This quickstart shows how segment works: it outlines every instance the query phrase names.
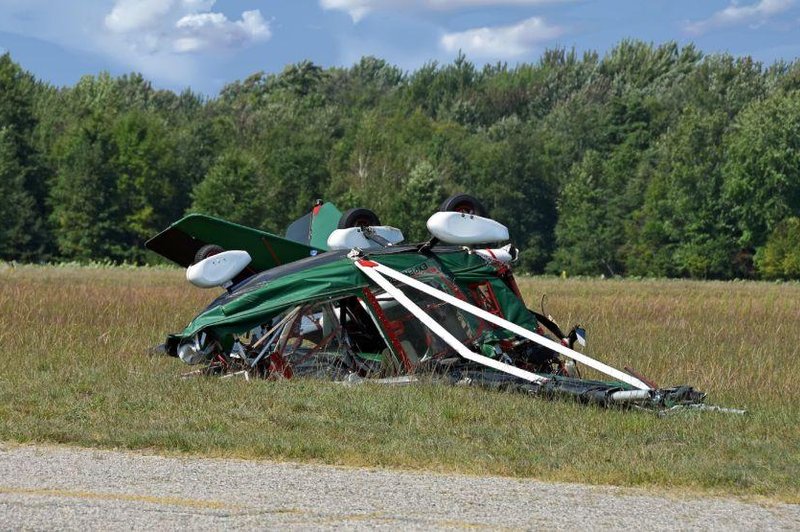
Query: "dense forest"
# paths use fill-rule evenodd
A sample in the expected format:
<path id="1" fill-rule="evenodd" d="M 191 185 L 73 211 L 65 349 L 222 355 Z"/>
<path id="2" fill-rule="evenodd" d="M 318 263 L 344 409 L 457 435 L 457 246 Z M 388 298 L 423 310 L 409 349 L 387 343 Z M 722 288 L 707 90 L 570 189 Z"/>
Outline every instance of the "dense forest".
<path id="1" fill-rule="evenodd" d="M 605 55 L 548 49 L 535 64 L 476 66 L 461 55 L 450 64 L 431 63 L 408 73 L 378 58 L 366 57 L 350 68 L 322 68 L 308 61 L 288 66 L 279 74 L 258 73 L 228 85 L 214 98 L 155 89 L 140 74 L 84 76 L 75 86 L 58 88 L 36 79 L 5 53 L 0 59 L 0 259 L 21 261 L 102 260 L 141 263 L 158 261 L 142 247 L 144 241 L 187 212 L 204 212 L 280 234 L 292 219 L 308 211 L 316 197 L 335 202 L 341 209 L 362 205 L 378 212 L 384 223 L 403 228 L 410 240 L 424 238 L 424 221 L 450 193 L 468 191 L 481 199 L 493 217 L 509 226 L 514 243 L 521 248 L 520 268 L 529 272 L 710 278 L 800 278 L 800 61 L 766 66 L 747 57 L 706 55 L 692 46 L 623 41 Z"/>

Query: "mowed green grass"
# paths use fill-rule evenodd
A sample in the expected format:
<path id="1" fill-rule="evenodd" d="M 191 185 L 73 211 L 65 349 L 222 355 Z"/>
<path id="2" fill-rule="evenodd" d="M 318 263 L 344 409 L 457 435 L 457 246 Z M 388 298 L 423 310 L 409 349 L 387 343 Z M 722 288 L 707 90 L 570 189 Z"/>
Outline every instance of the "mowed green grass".
<path id="1" fill-rule="evenodd" d="M 643 412 L 624 412 L 477 389 L 428 384 L 408 387 L 354 386 L 312 381 L 278 382 L 179 378 L 189 368 L 176 359 L 147 356 L 146 349 L 162 340 L 165 333 L 181 329 L 214 294 L 188 286 L 180 270 L 0 266 L 0 441 L 49 442 L 214 456 L 309 461 L 347 465 L 398 467 L 475 474 L 494 474 L 562 481 L 653 487 L 664 493 L 687 491 L 764 497 L 800 503 L 800 402 L 797 389 L 800 378 L 800 284 L 538 279 L 519 279 L 530 307 L 538 308 L 542 292 L 548 294 L 546 309 L 566 327 L 578 322 L 588 329 L 588 353 L 616 366 L 631 365 L 662 385 L 690 384 L 709 393 L 709 403 L 749 409 L 746 416 L 706 412 L 684 412 L 663 418 Z"/>

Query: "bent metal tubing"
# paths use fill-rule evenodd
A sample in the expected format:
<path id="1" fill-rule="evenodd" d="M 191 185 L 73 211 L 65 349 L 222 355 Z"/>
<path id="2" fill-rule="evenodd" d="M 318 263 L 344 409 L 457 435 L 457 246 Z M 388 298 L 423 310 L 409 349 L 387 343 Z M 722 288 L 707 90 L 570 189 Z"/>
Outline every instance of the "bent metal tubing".
<path id="1" fill-rule="evenodd" d="M 507 368 L 517 371 L 525 371 L 517 368 L 474 353 L 451 335 L 440 325 L 417 306 L 401 291 L 392 285 L 384 276 L 392 278 L 429 295 L 459 308 L 484 320 L 504 328 L 522 337 L 526 338 L 576 361 L 641 390 L 649 391 L 653 388 L 636 378 L 610 366 L 544 337 L 430 286 L 391 268 L 373 261 L 361 259 L 354 262 L 358 268 L 418 317 L 427 326 L 444 340 L 448 341 L 439 332 L 444 331 L 461 349 L 457 348 L 448 342 L 457 352 L 466 358 L 517 376 L 522 376 L 511 372 Z M 537 378 L 521 377 L 534 382 L 541 382 L 544 377 L 528 372 L 523 372 Z M 393 288 L 391 292 L 386 286 Z M 468 357 L 464 352 L 470 353 Z"/>

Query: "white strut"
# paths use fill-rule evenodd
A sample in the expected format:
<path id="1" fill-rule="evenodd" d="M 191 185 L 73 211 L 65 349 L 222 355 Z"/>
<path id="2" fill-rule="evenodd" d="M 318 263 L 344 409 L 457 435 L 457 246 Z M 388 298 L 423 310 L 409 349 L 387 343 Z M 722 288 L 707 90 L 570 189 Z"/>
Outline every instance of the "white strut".
<path id="1" fill-rule="evenodd" d="M 532 382 L 539 383 L 547 382 L 549 379 L 536 374 L 476 353 L 469 349 L 434 319 L 406 296 L 403 292 L 377 271 L 377 263 L 365 260 L 358 260 L 354 263 L 360 270 L 395 299 L 400 304 L 409 311 L 434 333 L 438 336 L 463 357 L 477 363 Z"/>
<path id="2" fill-rule="evenodd" d="M 390 286 L 438 327 L 443 328 L 420 309 L 398 289 L 385 279 L 383 275 L 392 278 L 429 295 L 459 308 L 484 320 L 504 328 L 522 337 L 526 338 L 607 375 L 642 390 L 654 389 L 642 381 L 630 375 L 542 336 L 457 298 L 391 268 L 373 261 L 356 261 L 357 267 L 403 304 L 395 294 L 390 292 L 384 285 Z M 472 352 L 450 335 L 462 348 L 473 355 L 480 356 Z M 513 366 L 505 365 L 518 371 L 523 371 Z M 493 362 L 497 362 L 487 357 L 480 357 Z M 434 330 L 428 323 L 424 322 L 430 329 Z M 364 267 L 361 262 L 370 264 Z M 544 378 L 536 375 L 540 379 Z"/>

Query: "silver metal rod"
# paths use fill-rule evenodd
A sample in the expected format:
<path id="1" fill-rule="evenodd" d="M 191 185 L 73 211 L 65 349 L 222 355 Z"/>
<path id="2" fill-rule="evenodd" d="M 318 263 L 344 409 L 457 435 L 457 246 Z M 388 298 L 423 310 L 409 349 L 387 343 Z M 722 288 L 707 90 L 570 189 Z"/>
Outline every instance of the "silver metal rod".
<path id="1" fill-rule="evenodd" d="M 614 402 L 620 403 L 637 401 L 649 399 L 651 394 L 649 390 L 630 390 L 628 391 L 621 391 L 615 392 L 611 394 L 610 399 Z"/>

